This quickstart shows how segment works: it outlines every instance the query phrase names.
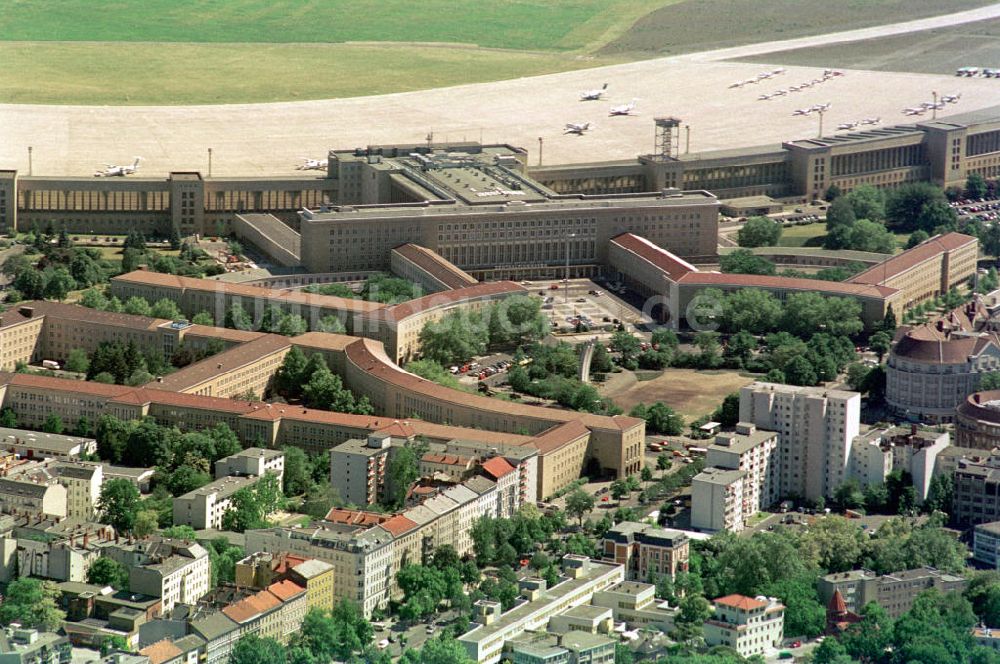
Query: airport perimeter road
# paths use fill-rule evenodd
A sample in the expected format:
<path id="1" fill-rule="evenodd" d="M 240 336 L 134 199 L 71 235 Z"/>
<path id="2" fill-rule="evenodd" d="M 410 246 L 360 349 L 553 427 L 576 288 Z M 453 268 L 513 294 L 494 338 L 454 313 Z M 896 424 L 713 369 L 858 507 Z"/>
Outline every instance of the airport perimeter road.
<path id="1" fill-rule="evenodd" d="M 423 143 L 430 132 L 436 141 L 476 141 L 509 143 L 529 149 L 529 164 L 538 164 L 538 138 L 543 138 L 546 165 L 632 158 L 653 151 L 653 116 L 670 115 L 690 124 L 690 152 L 768 144 L 817 135 L 818 118 L 790 116 L 797 107 L 833 102 L 825 118 L 825 133 L 831 134 L 838 123 L 879 115 L 886 125 L 911 122 L 900 109 L 929 99 L 932 90 L 962 92 L 962 101 L 939 114 L 940 118 L 998 104 L 997 82 L 992 80 L 906 73 L 855 71 L 804 92 L 759 102 L 762 85 L 729 90 L 729 83 L 755 75 L 762 65 L 718 60 L 794 48 L 804 40 L 791 40 L 542 76 L 381 96 L 287 103 L 180 107 L 109 107 L 0 105 L 0 167 L 28 171 L 28 145 L 33 147 L 34 175 L 89 176 L 97 165 L 144 157 L 139 175 L 162 177 L 173 170 L 198 170 L 207 174 L 208 148 L 213 148 L 213 176 L 291 175 L 303 156 L 323 157 L 329 149 L 393 143 Z M 1000 3 L 980 9 L 906 23 L 807 38 L 804 43 L 815 45 L 944 26 L 1000 15 Z M 793 67 L 770 82 L 775 89 L 815 77 L 822 71 L 815 67 Z M 638 96 L 638 116 L 608 117 L 608 108 Z M 578 92 L 609 82 L 608 99 L 581 103 Z M 596 128 L 582 136 L 562 134 L 565 123 L 592 122 Z"/>

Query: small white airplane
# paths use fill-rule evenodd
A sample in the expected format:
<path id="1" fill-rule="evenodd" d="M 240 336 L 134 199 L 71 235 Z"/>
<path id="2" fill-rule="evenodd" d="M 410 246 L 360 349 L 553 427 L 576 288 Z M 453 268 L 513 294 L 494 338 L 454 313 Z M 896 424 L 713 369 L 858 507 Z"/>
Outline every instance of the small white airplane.
<path id="1" fill-rule="evenodd" d="M 601 98 L 608 88 L 608 84 L 606 82 L 600 89 L 596 89 L 580 92 L 580 101 L 593 101 L 601 99 Z"/>
<path id="2" fill-rule="evenodd" d="M 793 85 L 788 88 L 789 93 L 790 92 L 797 92 L 801 90 L 801 87 L 797 85 Z"/>
<path id="3" fill-rule="evenodd" d="M 783 73 L 787 70 L 783 67 L 779 67 L 771 71 L 772 75 L 778 75 Z"/>
<path id="4" fill-rule="evenodd" d="M 765 93 L 758 96 L 758 100 L 767 100 L 771 99 L 772 95 L 768 94 Z"/>
<path id="5" fill-rule="evenodd" d="M 815 85 L 824 82 L 824 79 L 816 78 L 811 81 L 811 84 Z"/>
<path id="6" fill-rule="evenodd" d="M 758 80 L 757 78 L 751 78 L 744 81 L 742 82 L 745 84 L 755 84 L 759 81 Z"/>
<path id="7" fill-rule="evenodd" d="M 880 124 L 882 118 L 878 117 L 872 118 L 866 118 L 860 122 L 863 125 L 875 125 Z"/>
<path id="8" fill-rule="evenodd" d="M 636 106 L 637 99 L 633 99 L 627 104 L 610 107 L 609 116 L 626 116 L 632 114 Z"/>
<path id="9" fill-rule="evenodd" d="M 762 72 L 757 75 L 757 79 L 759 80 L 768 79 L 769 79 L 774 75 L 770 72 Z"/>
<path id="10" fill-rule="evenodd" d="M 938 110 L 944 108 L 945 104 L 943 101 L 935 103 L 936 102 L 929 101 L 925 102 L 922 102 L 921 105 L 924 109 L 929 110 L 933 109 Z"/>
<path id="11" fill-rule="evenodd" d="M 848 122 L 839 124 L 837 128 L 838 131 L 852 130 L 856 128 L 859 124 L 859 122 L 855 121 L 853 122 Z"/>
<path id="12" fill-rule="evenodd" d="M 587 131 L 592 128 L 591 123 L 566 123 L 564 130 L 564 134 L 573 134 L 581 136 Z"/>
<path id="13" fill-rule="evenodd" d="M 832 104 L 829 102 L 820 104 L 816 104 L 811 107 L 814 112 L 824 112 L 830 109 Z"/>
<path id="14" fill-rule="evenodd" d="M 139 162 L 143 159 L 140 157 L 135 157 L 132 164 L 123 166 L 108 164 L 105 165 L 105 170 L 95 172 L 93 177 L 118 177 L 133 174 L 138 170 Z"/>
<path id="15" fill-rule="evenodd" d="M 944 95 L 941 97 L 941 101 L 947 103 L 957 103 L 961 97 L 961 92 L 951 95 Z"/>
<path id="16" fill-rule="evenodd" d="M 297 166 L 296 165 L 296 170 L 326 170 L 328 166 L 328 160 L 324 159 L 320 160 L 302 157 L 303 163 Z"/>
<path id="17" fill-rule="evenodd" d="M 791 114 L 794 116 L 808 116 L 813 112 L 813 108 L 803 108 L 801 109 L 797 109 Z"/>
<path id="18" fill-rule="evenodd" d="M 773 96 L 784 96 L 787 94 L 787 90 L 783 89 L 777 89 L 773 94 Z"/>
<path id="19" fill-rule="evenodd" d="M 736 88 L 742 88 L 745 83 L 745 81 L 741 80 L 739 80 L 729 85 L 730 90 L 731 89 Z"/>
<path id="20" fill-rule="evenodd" d="M 910 107 L 903 109 L 903 113 L 908 116 L 923 115 L 927 109 L 923 107 Z"/>

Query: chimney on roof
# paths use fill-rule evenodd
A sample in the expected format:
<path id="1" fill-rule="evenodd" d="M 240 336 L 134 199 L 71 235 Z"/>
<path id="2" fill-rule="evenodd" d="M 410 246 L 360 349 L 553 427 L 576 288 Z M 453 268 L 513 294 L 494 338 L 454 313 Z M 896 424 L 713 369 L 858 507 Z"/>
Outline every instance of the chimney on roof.
<path id="1" fill-rule="evenodd" d="M 29 306 L 23 306 L 18 309 L 19 313 L 25 317 L 30 318 L 34 315 L 34 308 Z"/>
<path id="2" fill-rule="evenodd" d="M 911 436 L 916 436 L 917 434 L 917 424 L 912 422 L 911 427 Z"/>
<path id="3" fill-rule="evenodd" d="M 89 531 L 84 533 L 83 538 L 83 545 L 86 549 L 89 545 Z"/>

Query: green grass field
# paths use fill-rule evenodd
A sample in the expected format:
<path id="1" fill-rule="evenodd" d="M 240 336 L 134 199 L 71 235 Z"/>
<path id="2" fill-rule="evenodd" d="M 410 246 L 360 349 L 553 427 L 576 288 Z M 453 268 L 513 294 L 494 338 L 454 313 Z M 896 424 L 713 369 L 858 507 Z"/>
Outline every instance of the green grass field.
<path id="1" fill-rule="evenodd" d="M 778 246 L 787 247 L 821 247 L 826 233 L 826 226 L 825 222 L 816 223 L 784 227 L 778 242 Z"/>
<path id="2" fill-rule="evenodd" d="M 603 65 L 663 53 L 681 52 L 895 21 L 988 4 L 989 0 L 950 0 L 944 8 L 939 0 L 493 0 L 422 0 L 132 0 L 3 0 L 0 11 L 0 60 L 5 74 L 0 79 L 0 103 L 165 105 L 319 99 L 404 91 L 520 77 Z"/>

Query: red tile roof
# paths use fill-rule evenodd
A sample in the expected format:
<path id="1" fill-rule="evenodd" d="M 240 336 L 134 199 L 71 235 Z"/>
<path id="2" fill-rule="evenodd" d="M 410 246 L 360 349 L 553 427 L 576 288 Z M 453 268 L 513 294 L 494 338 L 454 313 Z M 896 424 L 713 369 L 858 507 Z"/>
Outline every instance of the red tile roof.
<path id="1" fill-rule="evenodd" d="M 149 383 L 146 387 L 153 389 L 180 391 L 191 389 L 207 381 L 214 379 L 222 373 L 232 371 L 257 361 L 266 356 L 283 351 L 291 347 L 291 340 L 287 337 L 276 334 L 265 334 L 252 341 L 233 347 L 190 365 L 164 377 L 158 382 Z"/>
<path id="2" fill-rule="evenodd" d="M 502 457 L 497 456 L 490 459 L 482 464 L 482 469 L 495 479 L 498 479 L 509 474 L 516 469 Z"/>
<path id="3" fill-rule="evenodd" d="M 421 457 L 421 461 L 431 463 L 446 465 L 453 465 L 466 467 L 470 464 L 471 459 L 460 455 L 448 454 L 438 454 L 429 452 Z"/>
<path id="4" fill-rule="evenodd" d="M 305 592 L 306 589 L 293 581 L 287 579 L 276 582 L 268 586 L 266 589 L 281 601 L 286 602 Z"/>
<path id="5" fill-rule="evenodd" d="M 579 420 L 575 420 L 550 428 L 535 438 L 532 445 L 538 449 L 540 454 L 545 454 L 561 448 L 585 436 L 588 436 L 590 432 Z"/>
<path id="6" fill-rule="evenodd" d="M 255 594 L 221 609 L 224 614 L 236 623 L 243 624 L 262 614 L 279 606 L 282 602 L 274 595 L 265 589 Z"/>
<path id="7" fill-rule="evenodd" d="M 827 607 L 829 611 L 840 614 L 847 612 L 847 607 L 842 595 L 838 589 L 835 590 Z"/>
<path id="8" fill-rule="evenodd" d="M 680 283 L 687 285 L 699 285 L 728 287 L 753 287 L 818 292 L 825 295 L 865 297 L 875 299 L 882 299 L 897 293 L 898 289 L 875 285 L 849 283 L 790 277 L 709 272 L 692 272 L 681 276 Z"/>
<path id="9" fill-rule="evenodd" d="M 477 280 L 432 250 L 412 243 L 407 243 L 394 248 L 392 251 L 398 254 L 429 274 L 450 289 L 457 289 L 477 284 Z"/>
<path id="10" fill-rule="evenodd" d="M 396 515 L 380 524 L 381 527 L 390 533 L 393 537 L 397 537 L 418 527 L 417 523 L 402 515 Z"/>
<path id="11" fill-rule="evenodd" d="M 750 611 L 767 607 L 768 603 L 763 601 L 737 594 L 732 594 L 714 600 L 714 604 L 731 607 L 743 611 Z"/>
<path id="12" fill-rule="evenodd" d="M 356 313 L 373 312 L 385 308 L 384 304 L 364 301 L 359 299 L 345 298 L 309 293 L 295 289 L 274 289 L 263 287 L 231 283 L 208 279 L 202 279 L 157 273 L 145 270 L 139 270 L 115 277 L 111 281 L 117 282 L 166 287 L 181 290 L 224 293 L 258 299 L 277 300 L 293 304 L 346 311 Z"/>
<path id="13" fill-rule="evenodd" d="M 148 657 L 151 664 L 161 664 L 182 655 L 182 651 L 168 639 L 164 639 L 139 650 L 139 654 Z"/>
<path id="14" fill-rule="evenodd" d="M 894 256 L 848 279 L 846 283 L 867 284 L 877 285 L 883 284 L 886 280 L 909 270 L 927 261 L 937 259 L 941 255 L 977 242 L 977 238 L 952 231 L 944 235 L 933 237 L 912 248 Z"/>
<path id="15" fill-rule="evenodd" d="M 518 284 L 510 281 L 497 281 L 480 283 L 476 285 L 432 294 L 392 306 L 375 314 L 379 318 L 392 323 L 396 323 L 415 314 L 438 307 L 445 307 L 466 300 L 484 299 L 506 294 L 512 295 L 519 294 L 526 294 L 527 290 Z"/>
<path id="16" fill-rule="evenodd" d="M 644 238 L 630 233 L 624 233 L 611 239 L 611 242 L 636 255 L 639 259 L 647 262 L 664 271 L 672 280 L 676 281 L 686 273 L 699 271 L 696 267 Z"/>
<path id="17" fill-rule="evenodd" d="M 32 388 L 40 388 L 52 391 L 68 391 L 77 392 L 94 396 L 113 398 L 132 391 L 137 388 L 118 385 L 111 385 L 100 383 L 28 374 L 19 374 L 7 372 L 0 372 L 0 384 L 4 384 Z"/>

